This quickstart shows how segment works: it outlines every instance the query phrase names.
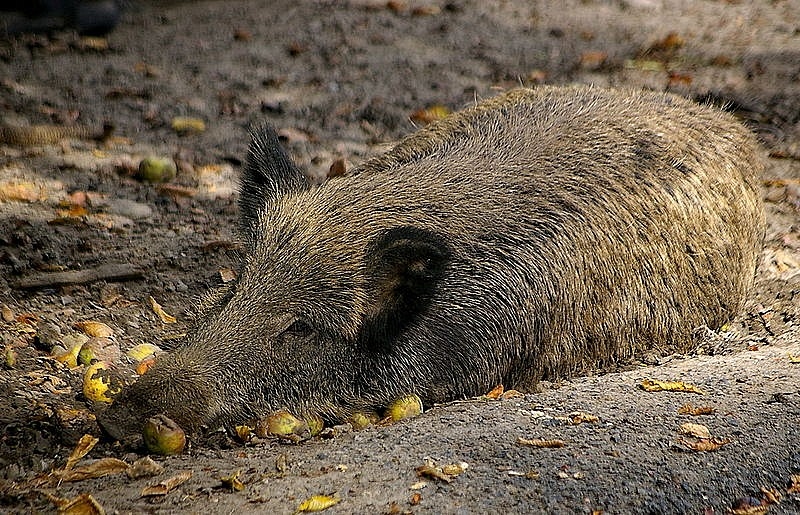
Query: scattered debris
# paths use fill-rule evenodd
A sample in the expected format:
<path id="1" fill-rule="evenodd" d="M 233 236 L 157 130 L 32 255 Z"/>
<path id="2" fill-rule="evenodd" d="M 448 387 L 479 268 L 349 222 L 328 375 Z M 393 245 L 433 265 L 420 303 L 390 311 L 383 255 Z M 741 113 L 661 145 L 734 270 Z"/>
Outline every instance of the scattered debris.
<path id="1" fill-rule="evenodd" d="M 640 384 L 641 388 L 646 391 L 651 392 L 667 391 L 676 392 L 694 393 L 704 395 L 707 393 L 693 385 L 679 381 L 665 381 L 649 379 L 644 379 Z"/>
<path id="2" fill-rule="evenodd" d="M 13 289 L 29 289 L 52 288 L 68 285 L 86 284 L 98 281 L 121 281 L 139 279 L 143 277 L 142 271 L 132 264 L 106 264 L 96 268 L 72 271 L 54 272 L 21 279 L 11 283 Z"/>

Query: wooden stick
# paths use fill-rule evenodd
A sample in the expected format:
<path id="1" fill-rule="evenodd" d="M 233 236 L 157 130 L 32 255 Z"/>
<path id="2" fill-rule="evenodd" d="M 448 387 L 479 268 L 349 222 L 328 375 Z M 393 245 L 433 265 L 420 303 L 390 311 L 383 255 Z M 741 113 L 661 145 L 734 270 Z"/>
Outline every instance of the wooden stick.
<path id="1" fill-rule="evenodd" d="M 48 273 L 32 277 L 23 278 L 11 284 L 12 288 L 19 289 L 35 289 L 70 285 L 91 283 L 99 280 L 116 281 L 139 279 L 143 278 L 143 272 L 131 264 L 107 264 L 91 269 Z"/>

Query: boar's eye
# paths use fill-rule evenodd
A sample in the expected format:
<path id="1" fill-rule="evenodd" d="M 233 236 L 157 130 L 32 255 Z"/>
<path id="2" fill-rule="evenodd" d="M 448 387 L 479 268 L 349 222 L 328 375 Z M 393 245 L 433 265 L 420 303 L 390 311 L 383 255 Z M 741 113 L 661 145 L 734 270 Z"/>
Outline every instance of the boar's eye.
<path id="1" fill-rule="evenodd" d="M 301 319 L 297 319 L 287 328 L 281 333 L 281 336 L 289 336 L 297 338 L 305 338 L 311 336 L 314 331 L 313 327 L 307 322 Z"/>

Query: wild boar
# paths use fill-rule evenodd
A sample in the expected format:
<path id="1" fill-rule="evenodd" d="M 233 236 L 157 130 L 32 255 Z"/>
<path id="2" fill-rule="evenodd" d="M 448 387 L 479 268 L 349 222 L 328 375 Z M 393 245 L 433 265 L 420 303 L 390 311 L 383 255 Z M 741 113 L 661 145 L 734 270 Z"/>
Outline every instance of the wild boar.
<path id="1" fill-rule="evenodd" d="M 569 376 L 630 359 L 645 349 L 667 352 L 690 349 L 697 327 L 718 328 L 737 314 L 752 283 L 765 227 L 759 182 L 763 167 L 753 136 L 729 114 L 669 94 L 584 87 L 543 87 L 514 90 L 466 109 L 414 133 L 385 154 L 356 166 L 349 175 L 312 187 L 267 125 L 254 130 L 240 185 L 241 234 L 246 251 L 235 282 L 207 296 L 185 345 L 164 356 L 100 417 L 105 428 L 118 439 L 139 431 L 144 418 L 162 412 L 187 429 L 238 423 L 280 409 L 333 422 L 343 420 L 356 410 L 374 410 L 405 394 L 417 394 L 426 405 L 484 393 L 497 384 L 528 389 L 539 380 Z"/>

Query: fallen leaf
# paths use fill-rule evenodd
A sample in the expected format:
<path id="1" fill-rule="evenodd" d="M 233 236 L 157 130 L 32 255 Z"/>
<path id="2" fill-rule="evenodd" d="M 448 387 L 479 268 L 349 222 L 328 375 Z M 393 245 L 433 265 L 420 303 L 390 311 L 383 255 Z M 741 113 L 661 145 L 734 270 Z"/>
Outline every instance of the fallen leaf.
<path id="1" fill-rule="evenodd" d="M 728 510 L 728 513 L 732 515 L 758 515 L 767 513 L 769 509 L 768 506 L 764 505 L 761 500 L 751 497 L 745 497 L 739 499 L 733 503 L 733 507 Z"/>
<path id="2" fill-rule="evenodd" d="M 1 309 L 2 311 L 2 318 L 5 322 L 10 323 L 10 322 L 14 321 L 14 312 L 7 305 L 3 304 Z"/>
<path id="3" fill-rule="evenodd" d="M 496 386 L 484 396 L 485 398 L 492 399 L 497 399 L 501 397 L 503 395 L 504 391 L 504 385 L 500 384 Z"/>
<path id="4" fill-rule="evenodd" d="M 146 343 L 136 345 L 127 351 L 126 354 L 128 357 L 136 361 L 141 361 L 158 353 L 162 350 L 157 346 L 153 344 Z"/>
<path id="5" fill-rule="evenodd" d="M 141 497 L 156 496 L 165 495 L 178 486 L 182 484 L 192 477 L 192 471 L 183 471 L 155 485 L 147 486 L 142 490 Z"/>
<path id="6" fill-rule="evenodd" d="M 0 201 L 19 201 L 32 203 L 46 200 L 47 196 L 43 187 L 37 185 L 31 182 L 22 182 L 13 181 L 0 183 Z"/>
<path id="7" fill-rule="evenodd" d="M 568 414 L 568 417 L 572 425 L 577 425 L 583 423 L 595 423 L 599 422 L 599 418 L 597 416 L 583 412 L 576 411 Z"/>
<path id="8" fill-rule="evenodd" d="M 408 502 L 413 506 L 419 505 L 422 499 L 422 495 L 419 492 L 415 492 L 411 497 Z"/>
<path id="9" fill-rule="evenodd" d="M 691 85 L 692 81 L 692 76 L 688 74 L 684 74 L 676 72 L 670 72 L 668 78 L 668 85 L 671 87 L 679 86 L 682 85 L 687 86 Z"/>
<path id="10" fill-rule="evenodd" d="M 100 459 L 87 465 L 82 466 L 69 470 L 55 472 L 54 475 L 62 481 L 69 482 L 80 481 L 97 478 L 112 474 L 126 473 L 130 465 L 120 459 L 108 457 Z"/>
<path id="11" fill-rule="evenodd" d="M 72 499 L 58 498 L 54 496 L 48 496 L 51 501 L 57 506 L 58 515 L 104 515 L 105 512 L 101 505 L 88 493 L 83 493 Z"/>
<path id="12" fill-rule="evenodd" d="M 517 439 L 517 443 L 521 445 L 534 447 L 541 448 L 560 448 L 566 445 L 564 441 L 559 439 L 543 440 L 545 439 L 527 439 L 520 437 Z"/>
<path id="13" fill-rule="evenodd" d="M 252 39 L 252 33 L 246 29 L 239 28 L 234 31 L 233 38 L 237 41 L 248 41 Z"/>
<path id="14" fill-rule="evenodd" d="M 795 474 L 791 476 L 791 486 L 787 489 L 787 493 L 800 494 L 800 474 Z"/>
<path id="15" fill-rule="evenodd" d="M 419 477 L 425 477 L 442 481 L 446 483 L 451 483 L 454 477 L 444 473 L 442 469 L 438 467 L 431 465 L 426 464 L 418 467 L 415 470 Z"/>
<path id="16" fill-rule="evenodd" d="M 235 271 L 229 268 L 224 268 L 219 270 L 219 274 L 221 279 L 223 283 L 227 283 L 233 281 L 237 275 Z"/>
<path id="17" fill-rule="evenodd" d="M 685 414 L 696 416 L 703 415 L 710 415 L 716 412 L 715 408 L 708 406 L 702 406 L 696 407 L 691 404 L 687 403 L 682 406 L 678 409 L 678 414 L 684 415 Z"/>
<path id="18" fill-rule="evenodd" d="M 669 51 L 674 50 L 680 48 L 685 44 L 685 40 L 681 36 L 675 32 L 670 32 L 662 39 L 652 44 L 649 48 L 650 50 L 663 51 Z"/>
<path id="19" fill-rule="evenodd" d="M 203 132 L 206 130 L 205 122 L 200 118 L 188 117 L 174 117 L 171 122 L 171 126 L 174 131 L 180 134 L 198 133 Z"/>
<path id="20" fill-rule="evenodd" d="M 426 6 L 421 6 L 413 8 L 411 11 L 412 16 L 430 16 L 438 14 L 441 12 L 441 8 L 435 5 L 430 5 Z"/>
<path id="21" fill-rule="evenodd" d="M 523 393 L 513 389 L 512 390 L 508 390 L 504 392 L 501 396 L 501 400 L 506 400 L 514 398 L 519 398 L 524 397 Z"/>
<path id="22" fill-rule="evenodd" d="M 64 468 L 67 471 L 73 468 L 76 463 L 81 460 L 84 456 L 90 452 L 99 441 L 99 439 L 89 434 L 85 434 L 80 439 L 68 458 Z"/>
<path id="23" fill-rule="evenodd" d="M 666 391 L 705 394 L 704 391 L 693 385 L 679 381 L 664 381 L 649 379 L 644 379 L 639 386 L 646 391 L 651 392 Z"/>
<path id="24" fill-rule="evenodd" d="M 580 64 L 582 68 L 592 70 L 600 68 L 606 61 L 608 57 L 608 53 L 601 51 L 588 51 L 582 53 L 580 59 Z"/>
<path id="25" fill-rule="evenodd" d="M 335 495 L 314 495 L 301 503 L 295 513 L 310 512 L 315 512 L 322 511 L 339 503 L 342 499 Z"/>
<path id="26" fill-rule="evenodd" d="M 704 439 L 710 439 L 711 435 L 709 429 L 705 425 L 686 422 L 680 425 L 678 429 L 678 434 L 693 436 L 697 438 Z"/>
<path id="27" fill-rule="evenodd" d="M 132 479 L 137 479 L 145 477 L 150 477 L 161 474 L 164 470 L 163 466 L 154 461 L 148 455 L 135 461 L 125 473 Z"/>
<path id="28" fill-rule="evenodd" d="M 764 487 L 760 487 L 760 491 L 762 494 L 762 503 L 766 505 L 775 504 L 780 503 L 782 496 L 778 490 L 774 488 L 772 489 L 768 489 Z"/>
<path id="29" fill-rule="evenodd" d="M 793 364 L 800 364 L 800 355 L 798 356 L 794 356 L 796 355 L 789 354 L 789 362 Z"/>
<path id="30" fill-rule="evenodd" d="M 421 109 L 416 111 L 410 115 L 412 121 L 426 125 L 438 120 L 440 120 L 448 116 L 451 112 L 447 107 L 440 105 L 434 105 L 425 109 Z"/>
<path id="31" fill-rule="evenodd" d="M 153 312 L 157 314 L 161 318 L 162 322 L 169 324 L 177 322 L 176 318 L 166 313 L 158 302 L 150 295 L 149 299 Z"/>
<path id="32" fill-rule="evenodd" d="M 232 491 L 240 491 L 244 490 L 245 486 L 239 479 L 240 472 L 242 471 L 238 470 L 227 477 L 219 477 L 223 487 L 230 489 Z"/>
<path id="33" fill-rule="evenodd" d="M 697 441 L 690 441 L 683 439 L 679 439 L 679 442 L 691 450 L 701 452 L 715 451 L 727 444 L 731 443 L 731 439 L 719 439 L 716 438 L 712 439 L 701 439 Z"/>

